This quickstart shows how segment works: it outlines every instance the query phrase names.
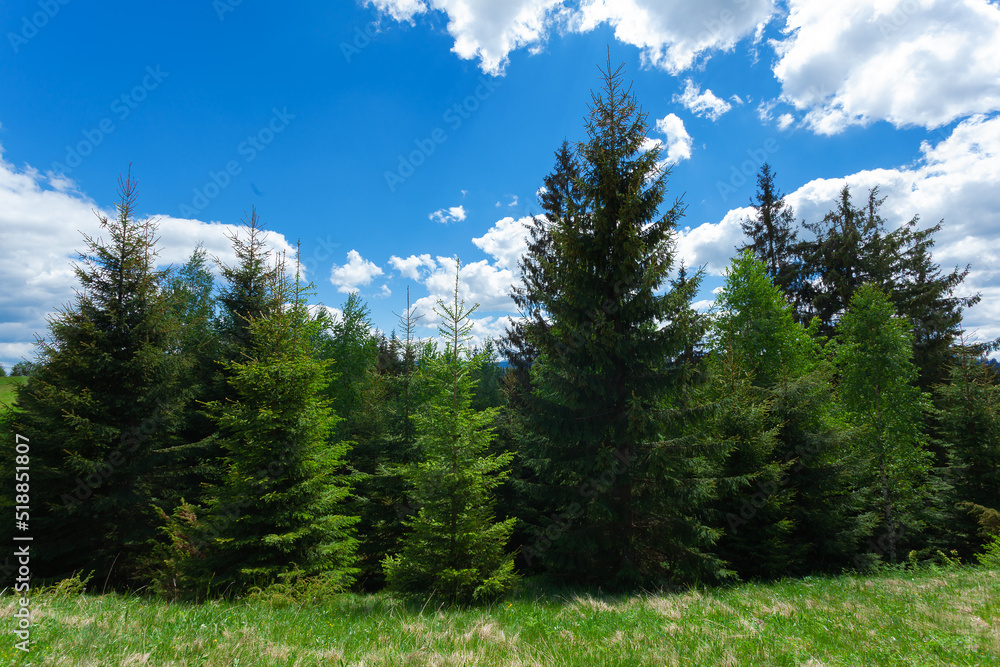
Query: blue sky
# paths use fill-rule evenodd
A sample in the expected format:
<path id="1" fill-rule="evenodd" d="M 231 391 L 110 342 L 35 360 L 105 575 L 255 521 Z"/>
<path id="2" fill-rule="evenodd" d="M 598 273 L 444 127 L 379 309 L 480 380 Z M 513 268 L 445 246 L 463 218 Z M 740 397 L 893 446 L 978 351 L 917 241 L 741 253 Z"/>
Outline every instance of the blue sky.
<path id="1" fill-rule="evenodd" d="M 562 140 L 582 140 L 589 96 L 609 50 L 613 64 L 622 63 L 649 121 L 649 140 L 660 142 L 673 170 L 667 194 L 687 204 L 677 251 L 687 264 L 707 268 L 701 307 L 708 305 L 735 244 L 760 162 L 769 160 L 801 219 L 820 219 L 845 182 L 861 196 L 874 184 L 889 196 L 885 209 L 893 225 L 918 214 L 930 224 L 944 218 L 936 255 L 943 266 L 973 264 L 967 289 L 983 291 L 985 302 L 968 313 L 966 323 L 983 337 L 1000 335 L 997 213 L 1000 199 L 1000 6 L 986 0 L 786 0 L 714 0 L 698 3 L 669 0 L 382 0 L 280 4 L 221 0 L 184 3 L 86 3 L 73 0 L 12 0 L 0 8 L 0 364 L 32 356 L 34 333 L 44 334 L 46 316 L 73 298 L 72 262 L 83 232 L 97 232 L 95 211 L 113 211 L 117 176 L 131 165 L 139 186 L 139 212 L 159 218 L 163 263 L 182 263 L 198 242 L 223 259 L 231 257 L 225 235 L 255 205 L 276 249 L 290 249 L 300 239 L 305 265 L 317 288 L 316 301 L 336 309 L 354 289 L 365 298 L 377 327 L 388 332 L 404 309 L 407 285 L 426 326 L 434 327 L 430 307 L 453 285 L 453 256 L 463 259 L 462 295 L 482 304 L 475 331 L 479 337 L 500 334 L 514 308 L 506 295 L 524 242 L 521 220 L 540 211 L 535 196 Z"/>

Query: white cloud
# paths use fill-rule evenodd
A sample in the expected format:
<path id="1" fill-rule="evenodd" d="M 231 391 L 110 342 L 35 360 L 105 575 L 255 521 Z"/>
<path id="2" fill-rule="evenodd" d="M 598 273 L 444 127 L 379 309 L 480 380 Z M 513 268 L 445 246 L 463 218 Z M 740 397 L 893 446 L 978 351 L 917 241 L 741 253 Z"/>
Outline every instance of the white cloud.
<path id="1" fill-rule="evenodd" d="M 707 117 L 714 121 L 731 109 L 731 105 L 718 97 L 709 89 L 701 92 L 699 86 L 693 83 L 692 79 L 686 79 L 685 88 L 682 94 L 673 96 L 673 102 L 679 102 L 697 116 Z"/>
<path id="2" fill-rule="evenodd" d="M 493 311 L 510 312 L 515 308 L 509 297 L 510 287 L 515 281 L 514 273 L 510 269 L 496 267 L 485 260 L 462 264 L 459 285 L 459 297 L 465 301 L 467 308 L 479 303 L 479 312 L 489 312 Z M 440 319 L 432 312 L 438 299 L 451 303 L 455 286 L 455 258 L 438 256 L 435 267 L 422 281 L 430 295 L 417 300 L 414 304 L 415 312 L 424 317 L 421 323 L 425 326 L 435 326 Z"/>
<path id="3" fill-rule="evenodd" d="M 758 26 L 768 22 L 774 11 L 771 0 L 704 0 L 695 4 L 684 0 L 583 0 L 576 25 L 576 30 L 589 31 L 606 22 L 615 29 L 615 36 L 619 41 L 641 48 L 644 65 L 661 68 L 674 74 L 692 67 L 699 56 L 717 50 L 731 50 L 740 39 L 756 31 Z"/>
<path id="4" fill-rule="evenodd" d="M 464 221 L 467 215 L 464 206 L 460 206 L 450 207 L 446 209 L 442 208 L 429 214 L 428 218 L 433 221 L 443 224 L 459 221 Z"/>
<path id="5" fill-rule="evenodd" d="M 358 291 L 360 286 L 368 285 L 375 277 L 383 274 L 384 270 L 369 260 L 364 260 L 358 252 L 352 249 L 347 254 L 347 263 L 343 265 L 334 264 L 331 271 L 330 281 L 341 293 L 353 293 Z"/>
<path id="6" fill-rule="evenodd" d="M 704 266 L 710 274 L 721 275 L 733 255 L 736 246 L 744 241 L 740 221 L 753 210 L 749 208 L 738 208 L 728 212 L 720 223 L 704 223 L 692 229 L 686 229 L 679 232 L 676 247 L 678 261 L 683 260 L 686 266 L 694 268 Z"/>
<path id="7" fill-rule="evenodd" d="M 436 265 L 430 254 L 422 254 L 418 256 L 412 255 L 404 259 L 394 255 L 390 257 L 389 262 L 395 270 L 399 272 L 402 276 L 411 280 L 417 281 L 421 279 L 420 272 L 421 268 L 433 269 Z"/>
<path id="8" fill-rule="evenodd" d="M 73 270 L 77 251 L 85 249 L 81 232 L 97 238 L 104 236 L 95 212 L 113 219 L 116 212 L 102 209 L 93 199 L 79 191 L 76 183 L 68 178 L 41 174 L 31 167 L 19 169 L 6 161 L 0 146 L 0 253 L 0 350 L 0 361 L 7 365 L 33 355 L 35 334 L 44 335 L 47 330 L 46 317 L 60 307 L 73 301 L 79 284 Z M 159 225 L 159 267 L 186 262 L 196 245 L 201 242 L 209 255 L 231 264 L 237 260 L 227 235 L 239 231 L 240 225 L 152 215 Z M 269 231 L 265 238 L 272 251 L 294 257 L 294 250 L 282 235 Z M 138 189 L 138 206 L 141 211 L 143 190 Z M 115 199 L 112 182 L 108 199 Z"/>
<path id="9" fill-rule="evenodd" d="M 773 111 L 779 102 L 776 100 L 762 101 L 757 107 L 757 114 L 759 119 L 763 122 L 768 122 L 772 120 L 773 116 Z"/>
<path id="10" fill-rule="evenodd" d="M 500 3 L 495 0 L 430 0 L 426 3 L 420 0 L 367 0 L 368 4 L 373 5 L 398 21 L 412 21 L 415 16 L 431 11 L 443 12 L 448 16 L 447 30 L 454 40 L 452 51 L 462 59 L 478 59 L 482 70 L 493 75 L 502 75 L 510 52 L 522 47 L 537 48 L 547 37 L 548 31 L 562 11 L 563 0 L 508 0 Z"/>
<path id="11" fill-rule="evenodd" d="M 532 223 L 532 218 L 530 216 L 517 219 L 506 217 L 496 222 L 493 227 L 481 237 L 471 239 L 475 245 L 494 258 L 498 267 L 513 271 L 517 270 L 518 261 L 526 250 L 527 246 L 528 233 L 525 225 Z"/>
<path id="12" fill-rule="evenodd" d="M 666 157 L 664 162 L 670 165 L 675 164 L 691 157 L 693 140 L 685 128 L 682 120 L 676 114 L 671 113 L 663 118 L 656 121 L 656 129 L 666 137 Z"/>
<path id="13" fill-rule="evenodd" d="M 618 41 L 640 48 L 644 65 L 665 69 L 674 73 L 690 68 L 697 58 L 716 50 L 731 50 L 740 39 L 758 32 L 774 13 L 773 0 L 704 0 L 696 4 L 682 0 L 583 0 L 579 3 L 566 0 L 404 0 L 367 0 L 367 4 L 398 21 L 412 23 L 417 16 L 433 11 L 444 13 L 448 17 L 447 30 L 454 40 L 452 51 L 464 59 L 478 59 L 481 70 L 494 75 L 502 74 L 512 51 L 524 47 L 535 53 L 542 49 L 552 29 L 587 32 L 606 24 L 613 28 Z"/>
<path id="14" fill-rule="evenodd" d="M 970 115 L 1000 110 L 1000 60 L 997 56 L 997 46 L 1000 42 L 1000 6 L 986 0 L 844 0 L 834 3 L 805 0 L 789 0 L 789 11 L 784 29 L 785 38 L 774 43 L 778 58 L 773 71 L 782 85 L 782 99 L 807 112 L 804 120 L 818 134 L 836 134 L 848 126 L 886 120 L 898 127 L 913 125 L 934 128 Z"/>
<path id="15" fill-rule="evenodd" d="M 793 115 L 788 113 L 785 113 L 778 117 L 777 123 L 779 130 L 784 130 L 793 124 L 795 119 Z"/>

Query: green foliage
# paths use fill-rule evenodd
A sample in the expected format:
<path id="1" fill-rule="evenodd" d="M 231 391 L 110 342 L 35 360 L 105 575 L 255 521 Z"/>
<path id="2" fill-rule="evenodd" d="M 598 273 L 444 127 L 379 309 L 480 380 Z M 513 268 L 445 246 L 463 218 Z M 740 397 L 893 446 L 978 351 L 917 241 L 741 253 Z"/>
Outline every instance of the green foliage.
<path id="1" fill-rule="evenodd" d="M 100 218 L 104 239 L 84 236 L 87 249 L 75 270 L 81 287 L 75 302 L 49 319 L 49 335 L 39 346 L 40 363 L 20 390 L 14 430 L 31 440 L 31 497 L 47 500 L 32 506 L 33 529 L 42 537 L 32 571 L 38 577 L 58 577 L 74 571 L 93 570 L 110 586 L 143 585 L 148 573 L 143 570 L 156 529 L 157 517 L 150 507 L 162 498 L 179 461 L 173 452 L 186 395 L 179 381 L 185 359 L 177 353 L 178 329 L 162 289 L 163 273 L 155 270 L 156 226 L 151 220 L 134 220 L 135 188 L 130 178 L 121 180 L 117 219 Z"/>
<path id="2" fill-rule="evenodd" d="M 796 260 L 796 236 L 794 211 L 775 184 L 775 177 L 769 164 L 765 162 L 757 175 L 757 191 L 750 204 L 755 213 L 750 217 L 741 221 L 742 230 L 751 242 L 736 249 L 739 254 L 749 249 L 763 264 L 767 274 L 780 291 L 787 294 L 791 292 L 798 275 Z"/>
<path id="3" fill-rule="evenodd" d="M 13 377 L 24 377 L 29 376 L 37 369 L 38 365 L 37 363 L 28 361 L 21 361 L 14 364 L 12 367 L 9 375 Z"/>
<path id="4" fill-rule="evenodd" d="M 949 526 L 952 530 L 952 541 L 960 540 L 965 542 L 966 552 L 978 548 L 989 535 L 982 520 L 1000 511 L 1000 385 L 996 384 L 995 376 L 984 363 L 979 348 L 963 345 L 953 348 L 954 360 L 948 374 L 947 381 L 935 387 L 935 402 L 938 409 L 937 436 L 948 445 L 950 469 L 954 490 L 950 497 L 959 510 Z"/>
<path id="5" fill-rule="evenodd" d="M 497 409 L 473 410 L 472 399 L 475 382 L 471 374 L 483 363 L 484 355 L 466 356 L 466 344 L 473 324 L 469 318 L 478 306 L 467 310 L 458 295 L 458 269 L 453 304 L 447 305 L 439 300 L 437 314 L 444 320 L 439 330 L 449 342 L 445 350 L 424 356 L 420 371 L 429 385 L 430 397 L 414 418 L 419 459 L 402 470 L 411 488 L 411 498 L 420 507 L 416 515 L 405 522 L 410 532 L 405 536 L 400 554 L 386 557 L 383 563 L 388 586 L 393 590 L 432 593 L 452 603 L 492 601 L 508 590 L 515 580 L 513 557 L 503 552 L 514 525 L 514 519 L 498 522 L 494 520 L 492 491 L 505 479 L 512 454 L 488 455 L 487 451 L 493 436 L 492 426 Z"/>
<path id="6" fill-rule="evenodd" d="M 795 525 L 788 516 L 791 503 L 791 489 L 783 482 L 790 466 L 789 462 L 777 460 L 779 426 L 772 417 L 772 404 L 765 392 L 752 385 L 749 374 L 730 342 L 730 348 L 713 352 L 708 365 L 709 381 L 703 390 L 704 400 L 713 407 L 705 435 L 713 445 L 721 460 L 716 482 L 717 498 L 713 505 L 717 513 L 716 524 L 724 531 L 714 550 L 742 578 L 776 577 L 786 573 L 795 559 L 788 542 Z"/>
<path id="7" fill-rule="evenodd" d="M 84 577 L 78 572 L 74 572 L 69 576 L 50 585 L 33 588 L 34 597 L 51 600 L 73 600 L 78 599 L 85 594 L 89 584 L 94 575 L 93 570 Z"/>
<path id="8" fill-rule="evenodd" d="M 355 541 L 350 528 L 358 519 L 338 514 L 350 489 L 335 476 L 347 452 L 348 443 L 327 441 L 338 418 L 321 397 L 327 383 L 327 364 L 309 356 L 317 323 L 310 318 L 299 282 L 287 283 L 282 261 L 271 268 L 256 269 L 277 276 L 268 293 L 258 295 L 262 303 L 284 304 L 265 314 L 252 315 L 226 314 L 228 320 L 245 319 L 240 340 L 247 342 L 240 359 L 223 364 L 230 392 L 227 399 L 208 403 L 205 410 L 217 422 L 224 459 L 223 481 L 212 491 L 207 513 L 213 528 L 206 556 L 195 564 L 218 591 L 233 586 L 236 593 L 253 586 L 264 587 L 288 577 L 326 574 L 343 586 L 351 582 Z M 260 254 L 243 258 L 244 265 L 229 273 L 257 283 L 248 262 L 267 260 Z"/>
<path id="9" fill-rule="evenodd" d="M 819 319 L 818 332 L 824 336 L 833 336 L 838 318 L 842 316 L 857 290 L 865 283 L 872 283 L 888 294 L 899 315 L 910 323 L 913 360 L 918 369 L 919 386 L 926 390 L 941 380 L 946 370 L 950 347 L 961 329 L 961 309 L 970 307 L 979 301 L 979 295 L 956 296 L 955 292 L 968 274 L 969 267 L 943 274 L 931 258 L 934 236 L 941 228 L 941 223 L 918 231 L 917 216 L 892 231 L 886 231 L 886 222 L 880 211 L 886 197 L 879 197 L 878 187 L 869 191 L 865 204 L 859 207 L 853 203 L 849 188 L 844 186 L 834 208 L 820 221 L 803 225 L 815 238 L 800 243 L 796 249 L 800 264 L 793 297 L 799 310 L 799 320 L 806 323 L 814 316 Z"/>
<path id="10" fill-rule="evenodd" d="M 979 563 L 985 566 L 996 568 L 1000 568 L 1000 535 L 994 535 L 987 544 L 984 552 L 977 556 Z"/>
<path id="11" fill-rule="evenodd" d="M 354 439 L 354 434 L 363 424 L 353 424 L 353 416 L 365 410 L 362 400 L 367 389 L 366 384 L 371 381 L 370 371 L 374 369 L 378 351 L 378 340 L 371 330 L 370 312 L 357 293 L 351 293 L 343 305 L 341 315 L 335 318 L 331 317 L 325 309 L 320 309 L 319 316 L 322 326 L 322 333 L 316 341 L 318 358 L 330 361 L 338 380 L 330 384 L 326 392 L 336 413 L 346 418 L 338 424 L 338 433 L 342 438 Z"/>
<path id="12" fill-rule="evenodd" d="M 279 267 L 281 263 L 272 261 L 266 242 L 266 232 L 259 222 L 255 208 L 252 208 L 250 216 L 243 221 L 242 233 L 233 233 L 229 237 L 238 261 L 233 265 L 227 265 L 216 258 L 224 283 L 218 296 L 221 312 L 217 325 L 224 347 L 223 359 L 239 359 L 241 352 L 252 347 L 252 335 L 249 329 L 251 322 L 268 316 L 280 308 L 281 302 L 277 287 L 282 278 Z"/>
<path id="13" fill-rule="evenodd" d="M 718 561 L 705 551 L 717 536 L 697 514 L 712 490 L 696 447 L 684 438 L 671 404 L 684 381 L 690 343 L 696 339 L 694 319 L 687 315 L 699 281 L 697 276 L 662 292 L 674 263 L 673 236 L 683 209 L 678 201 L 663 215 L 657 213 L 665 197 L 667 171 L 660 171 L 658 147 L 646 152 L 647 121 L 630 89 L 623 87 L 621 70 L 613 71 L 609 63 L 600 95 L 595 92 L 587 125 L 588 138 L 571 156 L 566 148 L 558 153 L 556 171 L 549 180 L 556 188 L 545 200 L 547 218 L 529 251 L 523 296 L 533 318 L 520 332 L 524 354 L 535 359 L 530 368 L 532 425 L 545 437 L 528 459 L 538 478 L 536 493 L 543 512 L 534 549 L 551 573 L 571 579 L 623 586 L 675 584 L 719 573 Z"/>
<path id="14" fill-rule="evenodd" d="M 215 280 L 210 270 L 206 252 L 199 244 L 184 265 L 171 271 L 166 277 L 165 294 L 179 328 L 179 341 L 180 353 L 186 360 L 181 382 L 186 388 L 193 405 L 218 398 L 223 389 L 223 381 L 218 364 L 221 354 L 221 342 L 216 322 Z M 173 506 L 182 498 L 189 498 L 196 506 L 204 501 L 203 495 L 206 487 L 219 481 L 221 452 L 217 440 L 213 437 L 217 431 L 215 424 L 199 409 L 189 409 L 183 413 L 179 434 L 185 445 L 174 450 L 179 459 L 177 467 L 178 475 L 162 493 L 165 506 Z"/>
<path id="15" fill-rule="evenodd" d="M 840 397 L 846 412 L 848 423 L 856 429 L 855 447 L 870 463 L 869 486 L 875 489 L 890 561 L 896 564 L 899 535 L 913 528 L 912 512 L 921 499 L 919 487 L 926 477 L 930 463 L 922 443 L 921 426 L 926 397 L 912 384 L 918 373 L 912 362 L 911 334 L 907 322 L 897 317 L 887 296 L 877 287 L 867 284 L 858 289 L 838 326 L 836 361 L 840 376 Z"/>
<path id="16" fill-rule="evenodd" d="M 717 297 L 709 345 L 713 349 L 735 356 L 735 361 L 748 373 L 751 384 L 762 387 L 768 387 L 778 382 L 803 375 L 814 366 L 817 355 L 816 345 L 804 328 L 794 320 L 791 307 L 766 272 L 765 265 L 748 250 L 734 258 L 725 275 L 727 281 Z"/>

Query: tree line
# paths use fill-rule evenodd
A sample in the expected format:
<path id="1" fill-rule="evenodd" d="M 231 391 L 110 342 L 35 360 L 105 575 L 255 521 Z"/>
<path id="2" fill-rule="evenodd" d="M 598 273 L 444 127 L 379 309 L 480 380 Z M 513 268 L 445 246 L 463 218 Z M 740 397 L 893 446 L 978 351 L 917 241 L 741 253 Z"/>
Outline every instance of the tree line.
<path id="1" fill-rule="evenodd" d="M 837 572 L 953 554 L 969 559 L 1000 532 L 1000 378 L 985 357 L 996 345 L 968 343 L 961 314 L 979 295 L 957 296 L 970 267 L 943 273 L 930 254 L 940 224 L 920 229 L 917 218 L 890 230 L 879 212 L 884 200 L 874 188 L 859 206 L 846 186 L 823 220 L 799 223 L 765 164 L 744 230 L 749 242 L 735 251 L 713 309 L 700 313 L 693 305 L 704 275 L 677 262 L 674 238 L 685 207 L 675 200 L 664 214 L 668 170 L 660 168 L 660 149 L 645 150 L 646 114 L 610 62 L 588 115 L 586 141 L 562 144 L 544 186 L 512 298 L 522 313 L 499 340 L 471 347 L 472 307 L 454 295 L 437 305 L 440 341 L 421 340 L 408 298 L 396 333 L 374 332 L 367 307 L 352 293 L 337 318 L 312 305 L 296 259 L 271 254 L 255 210 L 231 238 L 237 261 L 229 265 L 198 248 L 184 266 L 157 270 L 156 223 L 135 218 L 135 182 L 121 178 L 116 219 L 101 219 L 102 238 L 87 237 L 75 271 L 81 287 L 74 302 L 54 314 L 14 409 L 3 415 L 5 430 L 31 439 L 31 524 L 36 578 L 93 572 L 92 586 L 149 589 L 171 598 L 237 595 L 268 589 L 395 590 L 465 603 L 496 599 L 525 574 L 575 584 L 627 589 Z"/>

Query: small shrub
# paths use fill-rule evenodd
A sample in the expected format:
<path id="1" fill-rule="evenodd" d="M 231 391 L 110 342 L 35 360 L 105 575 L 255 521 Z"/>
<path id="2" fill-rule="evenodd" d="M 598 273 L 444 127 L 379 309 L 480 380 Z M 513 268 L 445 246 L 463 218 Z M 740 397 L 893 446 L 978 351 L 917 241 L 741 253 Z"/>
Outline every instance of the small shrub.
<path id="1" fill-rule="evenodd" d="M 36 594 L 40 597 L 46 597 L 54 599 L 59 599 L 79 597 L 85 593 L 88 584 L 94 574 L 92 570 L 85 578 L 81 579 L 80 573 L 75 573 L 70 577 L 59 581 L 49 586 L 39 587 Z"/>
<path id="2" fill-rule="evenodd" d="M 976 556 L 980 564 L 989 567 L 1000 568 L 1000 536 L 995 535 L 987 545 L 984 552 Z"/>
<path id="3" fill-rule="evenodd" d="M 264 588 L 256 587 L 251 588 L 244 598 L 248 601 L 261 603 L 274 607 L 282 607 L 297 604 L 307 604 L 321 602 L 332 598 L 345 591 L 345 579 L 340 573 L 333 571 L 305 577 L 303 572 L 297 568 L 281 576 L 283 581 L 272 583 Z"/>

